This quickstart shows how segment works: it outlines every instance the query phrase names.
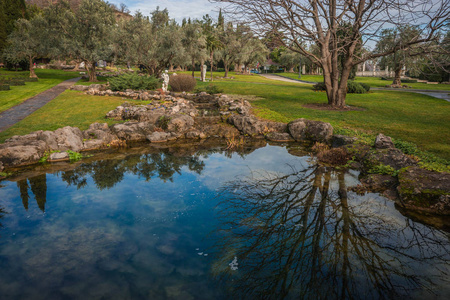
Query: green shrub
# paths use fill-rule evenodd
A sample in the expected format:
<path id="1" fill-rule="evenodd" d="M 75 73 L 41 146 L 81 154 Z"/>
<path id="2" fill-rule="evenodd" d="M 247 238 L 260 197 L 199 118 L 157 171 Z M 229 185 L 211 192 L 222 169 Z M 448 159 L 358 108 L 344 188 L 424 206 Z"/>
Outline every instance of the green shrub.
<path id="1" fill-rule="evenodd" d="M 370 90 L 370 86 L 368 84 L 364 83 L 359 83 L 366 91 L 367 92 L 371 91 Z"/>
<path id="2" fill-rule="evenodd" d="M 347 93 L 353 93 L 362 94 L 367 92 L 370 90 L 370 86 L 366 84 L 354 82 L 355 81 L 348 81 L 347 86 Z M 323 82 L 319 82 L 313 86 L 313 90 L 318 91 L 324 91 L 326 90 L 325 83 Z"/>
<path id="3" fill-rule="evenodd" d="M 224 90 L 220 88 L 216 85 L 211 84 L 206 87 L 206 91 L 207 93 L 212 95 L 213 94 L 220 94 L 224 92 Z"/>
<path id="4" fill-rule="evenodd" d="M 313 86 L 313 90 L 318 91 L 325 91 L 326 89 L 325 84 L 324 82 L 320 82 L 318 83 Z"/>
<path id="5" fill-rule="evenodd" d="M 180 74 L 178 75 L 174 75 L 170 76 L 169 84 L 170 86 L 171 91 L 178 92 L 188 92 L 193 91 L 196 86 L 197 82 L 196 82 L 195 78 L 190 75 L 186 74 Z"/>
<path id="6" fill-rule="evenodd" d="M 401 82 L 404 83 L 417 83 L 417 80 L 413 79 L 401 79 Z"/>
<path id="7" fill-rule="evenodd" d="M 38 78 L 34 78 L 26 77 L 22 79 L 26 82 L 38 82 Z"/>
<path id="8" fill-rule="evenodd" d="M 5 91 L 10 90 L 10 85 L 6 84 L 0 84 L 0 91 Z"/>
<path id="9" fill-rule="evenodd" d="M 350 93 L 363 94 L 367 92 L 365 88 L 360 84 L 356 82 L 352 81 L 349 81 L 347 84 L 347 93 Z"/>
<path id="10" fill-rule="evenodd" d="M 23 79 L 19 79 L 15 78 L 14 79 L 10 79 L 8 82 L 10 86 L 21 86 L 25 85 L 25 81 Z"/>
<path id="11" fill-rule="evenodd" d="M 108 79 L 109 84 L 111 90 L 116 91 L 123 91 L 127 89 L 138 90 L 154 90 L 158 88 L 160 84 L 159 79 L 153 76 L 141 76 L 136 73 L 127 73 L 117 77 L 112 77 Z"/>

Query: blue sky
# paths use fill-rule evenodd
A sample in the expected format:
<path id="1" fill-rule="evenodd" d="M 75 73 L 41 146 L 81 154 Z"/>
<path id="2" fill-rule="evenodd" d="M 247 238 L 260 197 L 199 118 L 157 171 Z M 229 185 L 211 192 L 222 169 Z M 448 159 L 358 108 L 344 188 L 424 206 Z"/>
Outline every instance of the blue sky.
<path id="1" fill-rule="evenodd" d="M 145 15 L 149 15 L 151 11 L 155 10 L 158 5 L 161 9 L 168 8 L 170 17 L 175 18 L 179 23 L 184 18 L 201 19 L 203 15 L 208 14 L 214 17 L 217 17 L 219 9 L 218 3 L 211 3 L 207 0 L 109 0 L 110 3 L 115 3 L 118 7 L 120 3 L 125 3 L 134 15 L 134 11 L 140 10 Z"/>

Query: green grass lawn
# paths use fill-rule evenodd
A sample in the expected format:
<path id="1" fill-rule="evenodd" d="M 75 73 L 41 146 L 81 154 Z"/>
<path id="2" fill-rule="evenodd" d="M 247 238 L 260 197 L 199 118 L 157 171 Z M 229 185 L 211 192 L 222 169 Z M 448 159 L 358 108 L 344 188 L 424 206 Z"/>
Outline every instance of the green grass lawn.
<path id="1" fill-rule="evenodd" d="M 67 90 L 46 105 L 15 125 L 0 133 L 0 140 L 2 143 L 5 139 L 15 135 L 22 135 L 39 130 L 54 130 L 66 126 L 71 126 L 78 127 L 82 130 L 87 129 L 91 123 L 98 122 L 112 124 L 118 122 L 111 120 L 105 119 L 105 114 L 109 111 L 115 108 L 126 101 L 133 102 L 143 103 L 145 102 L 127 99 L 125 100 L 120 97 L 90 96 L 78 91 L 73 91 Z"/>
<path id="2" fill-rule="evenodd" d="M 379 77 L 356 77 L 355 80 L 356 82 L 367 83 L 371 87 L 384 87 L 392 82 L 387 80 L 383 80 Z M 432 85 L 434 84 L 418 83 L 404 83 L 414 89 L 437 90 L 446 90 L 450 91 L 450 84 L 438 84 Z M 301 81 L 302 80 L 313 82 L 323 82 L 323 75 L 302 75 Z M 298 73 L 278 73 L 275 75 L 279 75 L 290 78 L 298 79 Z"/>
<path id="3" fill-rule="evenodd" d="M 347 128 L 360 130 L 375 134 L 383 133 L 392 137 L 417 144 L 422 150 L 426 150 L 446 159 L 450 159 L 450 103 L 445 101 L 421 94 L 391 91 L 373 91 L 367 94 L 348 94 L 346 104 L 364 109 L 363 111 L 343 111 L 319 110 L 302 107 L 306 103 L 327 103 L 326 95 L 322 92 L 314 92 L 309 85 L 268 80 L 257 75 L 236 75 L 236 80 L 224 79 L 216 79 L 213 83 L 229 94 L 255 95 L 261 98 L 252 102 L 256 113 L 260 117 L 271 120 L 286 122 L 302 117 L 309 119 L 329 122 L 337 128 Z M 25 119 L 6 131 L 0 134 L 0 141 L 15 134 L 24 134 L 37 130 L 53 130 L 67 125 L 80 127 L 84 129 L 94 122 L 106 122 L 104 117 L 107 112 L 127 100 L 117 97 L 110 97 L 90 96 L 74 91 L 67 91 Z M 204 87 L 211 83 L 198 82 L 198 87 Z M 215 73 L 216 77 L 222 73 Z"/>
<path id="4" fill-rule="evenodd" d="M 11 86 L 11 90 L 7 91 L 0 91 L 0 113 L 14 106 L 19 104 L 28 99 L 68 79 L 74 78 L 79 76 L 79 74 L 75 72 L 70 72 L 58 70 L 36 69 L 36 73 L 39 78 L 39 82 L 28 82 L 23 86 Z M 9 77 L 29 77 L 29 71 L 21 71 L 17 72 L 0 69 L 0 76 L 8 78 Z"/>

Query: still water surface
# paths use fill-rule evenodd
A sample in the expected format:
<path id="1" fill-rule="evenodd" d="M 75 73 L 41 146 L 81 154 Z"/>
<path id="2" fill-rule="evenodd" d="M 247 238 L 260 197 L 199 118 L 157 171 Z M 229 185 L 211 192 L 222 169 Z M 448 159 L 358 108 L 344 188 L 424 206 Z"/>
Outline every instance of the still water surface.
<path id="1" fill-rule="evenodd" d="M 342 298 L 373 299 L 406 297 L 410 299 L 450 299 L 450 242 L 448 233 L 413 221 L 399 212 L 392 201 L 375 194 L 358 195 L 347 189 L 358 184 L 358 172 L 346 172 L 317 166 L 311 158 L 291 147 L 266 146 L 241 152 L 227 152 L 216 149 L 189 153 L 166 149 L 153 153 L 146 151 L 121 153 L 74 164 L 63 164 L 31 170 L 0 184 L 0 299 L 331 299 Z"/>

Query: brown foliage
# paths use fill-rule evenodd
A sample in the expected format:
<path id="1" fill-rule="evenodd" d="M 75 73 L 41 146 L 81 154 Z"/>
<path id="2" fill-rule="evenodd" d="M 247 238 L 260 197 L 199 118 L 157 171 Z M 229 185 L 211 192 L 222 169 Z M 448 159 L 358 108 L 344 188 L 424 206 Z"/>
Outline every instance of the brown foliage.
<path id="1" fill-rule="evenodd" d="M 317 157 L 320 162 L 323 163 L 333 165 L 345 165 L 348 161 L 350 159 L 350 155 L 345 148 L 329 148 L 328 145 L 321 143 L 315 143 L 315 144 L 312 148 L 313 151 L 317 153 Z"/>
<path id="2" fill-rule="evenodd" d="M 179 75 L 174 75 L 170 76 L 169 84 L 171 89 L 171 91 L 178 92 L 188 92 L 193 91 L 196 86 L 196 80 L 190 75 L 185 74 L 181 74 Z"/>

